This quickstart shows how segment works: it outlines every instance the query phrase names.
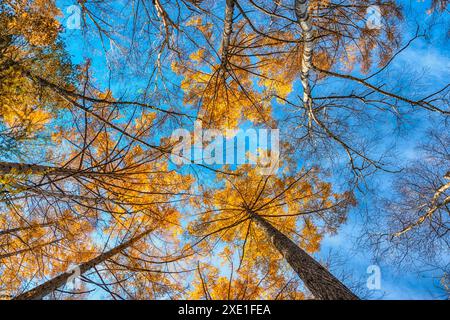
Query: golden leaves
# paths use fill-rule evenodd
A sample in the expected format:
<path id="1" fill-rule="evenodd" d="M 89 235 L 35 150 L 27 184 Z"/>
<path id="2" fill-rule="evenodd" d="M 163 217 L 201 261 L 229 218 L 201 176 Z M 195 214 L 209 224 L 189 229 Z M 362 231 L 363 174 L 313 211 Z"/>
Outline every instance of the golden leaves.
<path id="1" fill-rule="evenodd" d="M 141 117 L 137 118 L 135 122 L 135 128 L 136 130 L 140 130 L 148 128 L 152 125 L 157 116 L 157 114 L 153 112 L 144 112 Z"/>
<path id="2" fill-rule="evenodd" d="M 212 67 L 210 72 L 198 71 L 191 71 L 186 68 L 183 70 L 185 77 L 180 87 L 185 91 L 184 102 L 199 109 L 199 115 L 203 121 L 204 125 L 213 128 L 225 128 L 232 129 L 236 128 L 244 116 L 249 120 L 259 120 L 255 116 L 255 112 L 251 112 L 252 108 L 257 105 L 256 93 L 243 88 L 242 83 L 228 82 L 220 70 L 220 66 L 217 65 Z M 259 107 L 264 108 L 261 104 Z"/>
<path id="3" fill-rule="evenodd" d="M 53 111 L 64 106 L 62 100 L 47 88 L 43 88 L 30 77 L 29 73 L 40 75 L 44 74 L 56 84 L 63 84 L 69 68 L 64 59 L 63 53 L 60 45 L 56 44 L 56 38 L 59 32 L 59 24 L 56 17 L 59 12 L 53 1 L 44 0 L 28 1 L 6 1 L 5 5 L 11 9 L 8 15 L 4 14 L 0 20 L 1 36 L 6 42 L 0 58 L 0 97 L 0 119 L 12 135 L 20 139 L 32 138 L 45 129 L 49 122 L 54 116 Z"/>
<path id="4" fill-rule="evenodd" d="M 9 128 L 15 128 L 16 131 L 20 129 L 31 137 L 37 131 L 41 130 L 49 120 L 50 116 L 46 110 L 40 109 L 37 106 L 39 98 L 39 93 L 33 83 L 18 71 L 12 67 L 7 70 L 1 72 L 2 80 L 0 83 L 0 95 L 3 97 L 0 100 L 0 117 Z"/>
<path id="5" fill-rule="evenodd" d="M 205 53 L 205 49 L 202 48 L 197 51 L 194 52 L 189 56 L 190 60 L 195 61 L 193 62 L 199 63 L 204 59 Z"/>
<path id="6" fill-rule="evenodd" d="M 235 178 L 225 175 L 218 177 L 224 180 L 223 187 L 215 190 L 204 196 L 205 201 L 195 204 L 201 213 L 197 221 L 191 224 L 190 232 L 195 236 L 200 238 L 205 237 L 212 243 L 216 241 L 223 241 L 226 246 L 222 253 L 224 261 L 229 260 L 231 253 L 241 251 L 241 263 L 251 269 L 263 266 L 273 265 L 274 270 L 280 268 L 281 261 L 276 259 L 278 253 L 268 239 L 266 234 L 252 219 L 251 214 L 257 214 L 266 220 L 281 232 L 295 241 L 308 252 L 315 253 L 320 249 L 320 244 L 324 234 L 333 231 L 327 224 L 338 226 L 343 222 L 342 218 L 345 214 L 348 194 L 333 194 L 331 184 L 320 180 L 317 172 L 312 171 L 299 173 L 298 177 L 288 176 L 272 176 L 268 177 L 260 176 L 255 168 L 245 165 L 238 168 Z M 337 221 L 332 224 L 333 218 Z M 336 209 L 341 207 L 343 211 Z"/>
<path id="7" fill-rule="evenodd" d="M 252 167 L 244 166 L 235 169 L 237 176 L 219 174 L 212 188 L 200 194 L 191 193 L 192 176 L 172 170 L 164 154 L 152 150 L 144 143 L 153 136 L 164 136 L 162 120 L 156 112 L 144 110 L 133 114 L 136 118 L 126 119 L 133 107 L 116 100 L 110 90 L 97 90 L 91 82 L 90 61 L 79 67 L 77 75 L 63 69 L 63 54 L 54 51 L 60 26 L 56 19 L 57 11 L 52 0 L 16 1 L 15 12 L 5 29 L 24 44 L 20 47 L 10 44 L 7 59 L 1 60 L 2 66 L 12 61 L 20 65 L 2 69 L 0 75 L 0 119 L 10 129 L 20 127 L 28 138 L 48 128 L 54 145 L 65 143 L 56 157 L 46 152 L 47 161 L 58 162 L 73 173 L 53 180 L 44 174 L 19 177 L 13 172 L 0 182 L 8 187 L 19 182 L 26 186 L 40 186 L 29 198 L 43 200 L 39 208 L 24 208 L 25 216 L 35 212 L 56 222 L 51 228 L 37 228 L 24 233 L 22 239 L 42 247 L 10 257 L 1 279 L 9 290 L 34 276 L 33 272 L 37 265 L 47 266 L 38 274 L 41 278 L 67 271 L 70 263 L 87 261 L 103 248 L 96 246 L 103 238 L 119 242 L 130 234 L 154 225 L 158 245 L 184 246 L 182 252 L 194 253 L 183 241 L 185 233 L 204 240 L 194 249 L 215 257 L 226 266 L 231 264 L 234 274 L 227 278 L 215 267 L 201 264 L 191 297 L 236 298 L 287 298 L 302 299 L 303 295 L 291 281 L 278 252 L 274 248 L 263 231 L 252 220 L 250 212 L 260 215 L 310 253 L 318 252 L 323 235 L 334 231 L 346 219 L 343 210 L 329 213 L 337 202 L 347 200 L 345 195 L 333 194 L 332 186 L 311 172 L 302 178 L 286 175 L 263 177 Z M 294 83 L 301 75 L 303 46 L 293 31 L 270 31 L 271 36 L 287 39 L 283 42 L 261 36 L 248 28 L 245 22 L 236 22 L 234 30 L 241 30 L 232 35 L 226 59 L 220 56 L 220 44 L 214 49 L 214 25 L 201 16 L 194 16 L 184 25 L 191 31 L 213 45 L 180 51 L 181 60 L 171 63 L 172 71 L 180 76 L 184 104 L 197 111 L 205 127 L 224 129 L 238 128 L 247 121 L 272 125 L 272 99 L 275 95 L 282 104 L 294 90 Z M 145 270 L 153 244 L 150 240 L 134 246 L 125 252 L 138 258 L 120 257 L 122 272 L 133 275 L 133 293 L 138 297 L 156 296 L 147 284 L 157 280 L 167 287 L 171 285 L 167 277 L 146 272 L 130 272 Z M 321 47 L 314 51 L 314 64 L 327 71 L 335 63 L 333 54 Z M 45 74 L 57 88 L 53 92 L 26 74 L 24 70 L 37 75 Z M 71 114 L 69 128 L 53 125 L 56 112 Z M 375 47 L 371 39 L 356 44 L 369 50 Z M 330 1 L 313 1 L 312 8 L 328 7 Z M 22 226 L 21 221 L 0 221 L 0 225 Z M 11 241 L 10 249 L 24 249 L 23 243 Z M 76 86 L 83 83 L 86 97 L 77 94 Z M 348 62 L 351 67 L 359 60 L 356 52 Z M 217 254 L 212 251 L 217 242 L 223 245 Z M 76 84 L 65 81 L 68 74 L 72 75 Z M 190 219 L 189 211 L 195 209 L 196 220 Z M 364 56 L 368 69 L 371 56 Z M 325 221 L 332 221 L 331 226 L 323 227 Z M 46 50 L 54 52 L 53 56 L 43 54 Z M 54 240 L 62 241 L 57 244 L 47 244 Z M 14 268 L 20 265 L 21 269 L 14 274 Z M 27 56 L 38 57 L 26 61 Z M 208 281 L 206 289 L 202 277 Z"/>
<path id="8" fill-rule="evenodd" d="M 301 233 L 301 245 L 307 252 L 311 253 L 315 253 L 319 251 L 320 247 L 320 243 L 323 237 L 322 235 L 318 233 L 318 230 L 316 226 L 312 223 L 311 219 L 307 218 L 305 220 L 304 226 Z"/>
<path id="9" fill-rule="evenodd" d="M 43 0 L 21 0 L 19 1 L 6 1 L 13 9 L 15 13 L 8 25 L 9 33 L 23 36 L 31 46 L 47 46 L 55 41 L 59 31 L 60 25 L 56 17 L 61 13 L 53 1 Z"/>
<path id="10" fill-rule="evenodd" d="M 243 121 L 251 121 L 257 124 L 264 123 L 268 124 L 272 121 L 270 101 L 265 98 L 265 94 L 255 87 L 255 77 L 246 70 L 246 66 L 252 63 L 249 57 L 231 55 L 227 62 L 217 60 L 213 53 L 202 48 L 191 52 L 188 59 L 176 62 L 172 62 L 171 67 L 174 72 L 183 77 L 180 88 L 184 91 L 184 103 L 198 110 L 198 116 L 208 128 L 213 128 L 221 130 L 237 128 Z M 246 37 L 244 33 L 241 37 Z"/>

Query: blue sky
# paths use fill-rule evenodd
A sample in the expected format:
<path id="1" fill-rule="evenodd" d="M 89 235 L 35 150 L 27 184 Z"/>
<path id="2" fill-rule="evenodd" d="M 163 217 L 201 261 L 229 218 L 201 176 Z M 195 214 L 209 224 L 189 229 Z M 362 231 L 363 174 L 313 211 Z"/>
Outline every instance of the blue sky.
<path id="1" fill-rule="evenodd" d="M 409 94 L 420 95 L 427 91 L 439 87 L 447 82 L 450 76 L 450 44 L 446 35 L 450 25 L 448 13 L 437 19 L 432 15 L 427 15 L 426 11 L 429 7 L 431 1 L 401 1 L 405 6 L 405 20 L 402 28 L 405 41 L 415 32 L 417 22 L 423 27 L 432 21 L 436 23 L 435 30 L 429 39 L 417 39 L 410 48 L 399 55 L 392 68 L 400 73 L 404 70 L 413 73 L 429 75 L 421 77 Z M 373 298 L 396 299 L 427 299 L 440 297 L 442 293 L 436 286 L 436 281 L 428 274 L 420 274 L 411 270 L 399 270 L 387 261 L 380 260 L 375 263 L 380 266 L 382 274 L 381 290 L 373 293 Z M 336 237 L 328 237 L 324 240 L 320 257 L 324 258 L 331 249 L 342 254 L 346 257 L 345 269 L 351 270 L 355 278 L 364 279 L 368 277 L 366 270 L 369 265 L 374 264 L 373 257 L 369 249 L 358 248 L 356 241 L 362 230 L 361 226 L 362 222 L 355 215 L 351 215 L 349 220 Z M 98 53 L 88 50 L 79 30 L 68 30 L 65 36 L 65 43 L 74 63 L 80 63 L 86 58 L 91 58 L 94 74 L 100 84 L 106 85 L 106 60 L 100 49 Z M 404 140 L 398 142 L 399 162 L 410 160 L 418 156 L 414 149 L 423 137 L 428 123 L 416 118 L 412 123 L 413 129 L 411 134 Z M 140 85 L 139 79 L 132 79 L 128 83 L 132 90 L 138 90 Z M 75 3 L 69 0 L 57 1 L 65 14 L 67 6 Z M 381 175 L 376 178 L 388 185 L 391 178 Z M 369 198 L 360 198 L 362 205 L 368 205 Z M 390 186 L 384 185 L 388 192 Z"/>

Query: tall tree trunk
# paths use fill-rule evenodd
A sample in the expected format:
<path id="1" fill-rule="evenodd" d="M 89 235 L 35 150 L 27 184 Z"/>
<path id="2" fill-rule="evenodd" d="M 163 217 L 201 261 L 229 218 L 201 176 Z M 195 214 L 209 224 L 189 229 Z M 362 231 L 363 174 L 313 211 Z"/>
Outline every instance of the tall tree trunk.
<path id="1" fill-rule="evenodd" d="M 235 0 L 226 0 L 225 16 L 224 21 L 224 26 L 222 40 L 222 46 L 221 61 L 223 68 L 227 65 L 229 57 L 229 49 L 232 31 L 233 31 L 233 18 L 234 14 Z"/>
<path id="2" fill-rule="evenodd" d="M 39 300 L 41 299 L 66 283 L 73 273 L 74 272 L 67 272 L 49 280 L 42 284 L 14 298 L 13 300 Z M 133 238 L 110 250 L 101 254 L 98 256 L 86 262 L 79 265 L 80 276 L 93 267 L 106 261 L 115 255 L 128 248 L 152 232 L 155 229 L 150 229 Z"/>
<path id="3" fill-rule="evenodd" d="M 113 172 L 103 172 L 95 171 L 91 169 L 74 169 L 63 167 L 59 167 L 49 166 L 34 164 L 18 163 L 10 162 L 0 162 L 0 174 L 9 174 L 12 170 L 19 174 L 40 174 L 52 176 L 77 176 L 90 177 L 113 176 L 119 176 L 121 175 Z"/>
<path id="4" fill-rule="evenodd" d="M 308 11 L 309 7 L 309 0 L 295 0 L 295 11 L 297 18 L 297 20 L 302 30 L 303 34 L 303 47 L 302 60 L 301 81 L 303 88 L 303 99 L 304 107 L 308 110 L 309 116 L 309 123 L 311 127 L 312 115 L 312 102 L 311 87 L 309 77 L 310 70 L 312 69 L 312 56 L 314 45 L 312 27 Z"/>
<path id="5" fill-rule="evenodd" d="M 18 163 L 10 162 L 0 162 L 0 174 L 8 174 L 12 171 L 19 174 L 38 174 L 54 176 L 76 176 L 95 177 L 109 175 L 114 175 L 114 173 L 102 172 L 96 172 L 92 170 L 82 169 L 74 169 L 62 167 L 57 167 L 49 166 L 34 164 Z"/>
<path id="6" fill-rule="evenodd" d="M 93 197 L 78 195 L 63 191 L 59 192 L 48 191 L 30 186 L 23 186 L 15 184 L 11 186 L 17 189 L 18 193 L 16 194 L 23 194 L 25 195 L 14 196 L 16 195 L 6 198 L 2 198 L 0 195 L 0 203 L 8 202 L 26 199 L 32 196 L 38 196 L 51 198 L 58 199 L 64 201 L 82 201 L 87 202 L 93 204 L 109 201 L 113 203 L 116 201 L 100 197 Z"/>
<path id="7" fill-rule="evenodd" d="M 267 237 L 281 254 L 298 275 L 305 285 L 317 299 L 324 300 L 356 300 L 359 298 L 354 294 L 325 268 L 321 265 L 285 235 L 278 230 L 262 217 L 254 213 L 248 212 L 252 218 L 264 232 Z"/>

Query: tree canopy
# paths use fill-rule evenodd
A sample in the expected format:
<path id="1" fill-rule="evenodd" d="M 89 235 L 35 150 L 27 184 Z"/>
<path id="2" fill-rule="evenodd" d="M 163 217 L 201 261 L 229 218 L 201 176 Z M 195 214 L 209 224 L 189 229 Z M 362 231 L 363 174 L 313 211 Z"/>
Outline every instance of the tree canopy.
<path id="1" fill-rule="evenodd" d="M 104 296 L 113 299 L 354 299 L 371 297 L 356 279 L 331 267 L 321 247 L 359 217 L 365 222 L 357 241 L 378 260 L 382 255 L 416 270 L 433 263 L 443 291 L 449 294 L 448 269 L 444 251 L 448 250 L 450 176 L 448 79 L 408 72 L 401 58 L 416 42 L 435 37 L 440 25 L 409 25 L 407 1 L 262 0 L 78 1 L 75 11 L 49 0 L 2 0 L 0 8 L 0 297 L 6 299 L 75 299 Z M 211 154 L 249 158 L 248 163 L 204 162 L 191 158 L 185 166 L 173 161 L 181 142 L 193 147 L 193 155 L 213 149 L 215 138 L 230 142 L 238 132 L 250 132 L 242 145 L 228 148 L 219 142 Z M 398 145 L 415 142 L 422 151 L 417 158 L 402 164 Z M 448 15 L 447 1 L 432 1 L 424 14 L 439 20 Z M 252 157 L 277 157 L 277 166 L 267 170 L 266 162 L 251 162 Z M 276 129 L 278 140 L 262 146 L 257 143 Z M 426 138 L 407 139 L 423 127 L 428 127 Z M 201 123 L 203 140 L 197 143 L 196 124 Z M 173 133 L 182 128 L 188 137 L 176 140 Z M 415 85 L 426 78 L 431 80 L 426 86 Z M 78 275 L 78 285 L 71 283 L 73 273 Z M 253 152 L 245 147 L 258 144 Z"/>

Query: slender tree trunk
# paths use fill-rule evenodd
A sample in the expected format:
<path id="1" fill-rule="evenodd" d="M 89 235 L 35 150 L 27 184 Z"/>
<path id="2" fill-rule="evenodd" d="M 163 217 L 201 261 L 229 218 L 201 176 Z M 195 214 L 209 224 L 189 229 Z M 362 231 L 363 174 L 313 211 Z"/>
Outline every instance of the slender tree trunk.
<path id="1" fill-rule="evenodd" d="M 62 286 L 66 284 L 73 272 L 67 272 L 49 280 L 42 284 L 14 298 L 13 300 L 39 300 L 52 292 Z M 101 254 L 98 256 L 86 262 L 79 265 L 80 276 L 93 267 L 106 261 L 115 255 L 128 248 L 152 232 L 155 229 L 150 229 L 133 238 L 110 250 Z"/>
<path id="2" fill-rule="evenodd" d="M 356 300 L 360 299 L 354 294 L 325 268 L 321 265 L 285 235 L 278 230 L 262 217 L 254 213 L 248 213 L 262 230 L 272 243 L 298 275 L 305 285 L 317 299 L 324 300 Z"/>
<path id="3" fill-rule="evenodd" d="M 0 162 L 0 174 L 8 174 L 12 171 L 19 174 L 39 174 L 55 176 L 78 176 L 93 177 L 109 175 L 114 175 L 114 173 L 95 172 L 91 170 L 83 170 L 73 169 L 61 167 L 56 167 L 48 166 L 33 164 L 20 163 L 8 162 Z"/>
<path id="4" fill-rule="evenodd" d="M 31 175 L 44 176 L 61 179 L 73 177 L 98 178 L 101 177 L 117 177 L 121 175 L 113 172 L 97 172 L 90 169 L 74 169 L 62 167 L 57 167 L 34 164 L 7 162 L 0 162 L 0 175 L 12 173 L 24 175 Z M 0 191 L 0 203 L 14 200 L 18 200 L 27 198 L 27 194 L 31 194 L 36 195 L 55 198 L 68 201 L 84 201 L 92 203 L 99 203 L 105 201 L 105 199 L 73 194 L 64 191 L 56 192 L 48 190 L 44 190 L 36 187 L 16 184 L 9 185 L 17 190 L 16 197 L 12 198 L 11 197 L 3 198 L 2 194 L 10 194 L 6 191 Z"/>
<path id="5" fill-rule="evenodd" d="M 304 107 L 308 110 L 310 122 L 311 127 L 312 115 L 312 102 L 311 87 L 309 77 L 310 70 L 312 69 L 312 57 L 314 46 L 312 27 L 308 11 L 309 7 L 309 0 L 295 0 L 295 11 L 297 18 L 297 20 L 302 30 L 303 34 L 303 47 L 302 60 L 301 81 L 303 88 L 303 99 Z"/>
<path id="6" fill-rule="evenodd" d="M 25 194 L 18 196 L 13 196 L 2 199 L 0 196 L 0 203 L 21 200 L 26 199 L 32 196 L 38 196 L 51 198 L 58 199 L 64 201 L 82 201 L 87 202 L 92 204 L 105 202 L 107 201 L 114 202 L 113 200 L 109 200 L 105 198 L 98 197 L 98 198 L 86 196 L 77 195 L 69 193 L 64 191 L 58 192 L 49 191 L 27 186 L 14 185 L 12 186 L 18 190 L 18 194 Z"/>
<path id="7" fill-rule="evenodd" d="M 234 14 L 235 0 L 226 0 L 225 16 L 224 21 L 224 26 L 222 40 L 222 49 L 221 60 L 222 66 L 226 66 L 228 62 L 229 54 L 229 49 L 232 31 L 233 31 L 233 18 Z"/>
<path id="8" fill-rule="evenodd" d="M 426 213 L 419 217 L 416 222 L 414 222 L 403 228 L 402 231 L 398 232 L 393 235 L 395 237 L 399 237 L 424 223 L 427 219 L 431 219 L 434 213 L 440 209 L 450 204 L 450 196 L 446 196 L 440 203 L 439 201 L 440 197 L 444 195 L 445 197 L 445 192 L 450 189 L 450 181 L 440 187 L 436 192 L 432 198 L 431 203 L 424 205 L 429 207 L 426 211 Z M 450 180 L 450 176 L 446 179 Z"/>

